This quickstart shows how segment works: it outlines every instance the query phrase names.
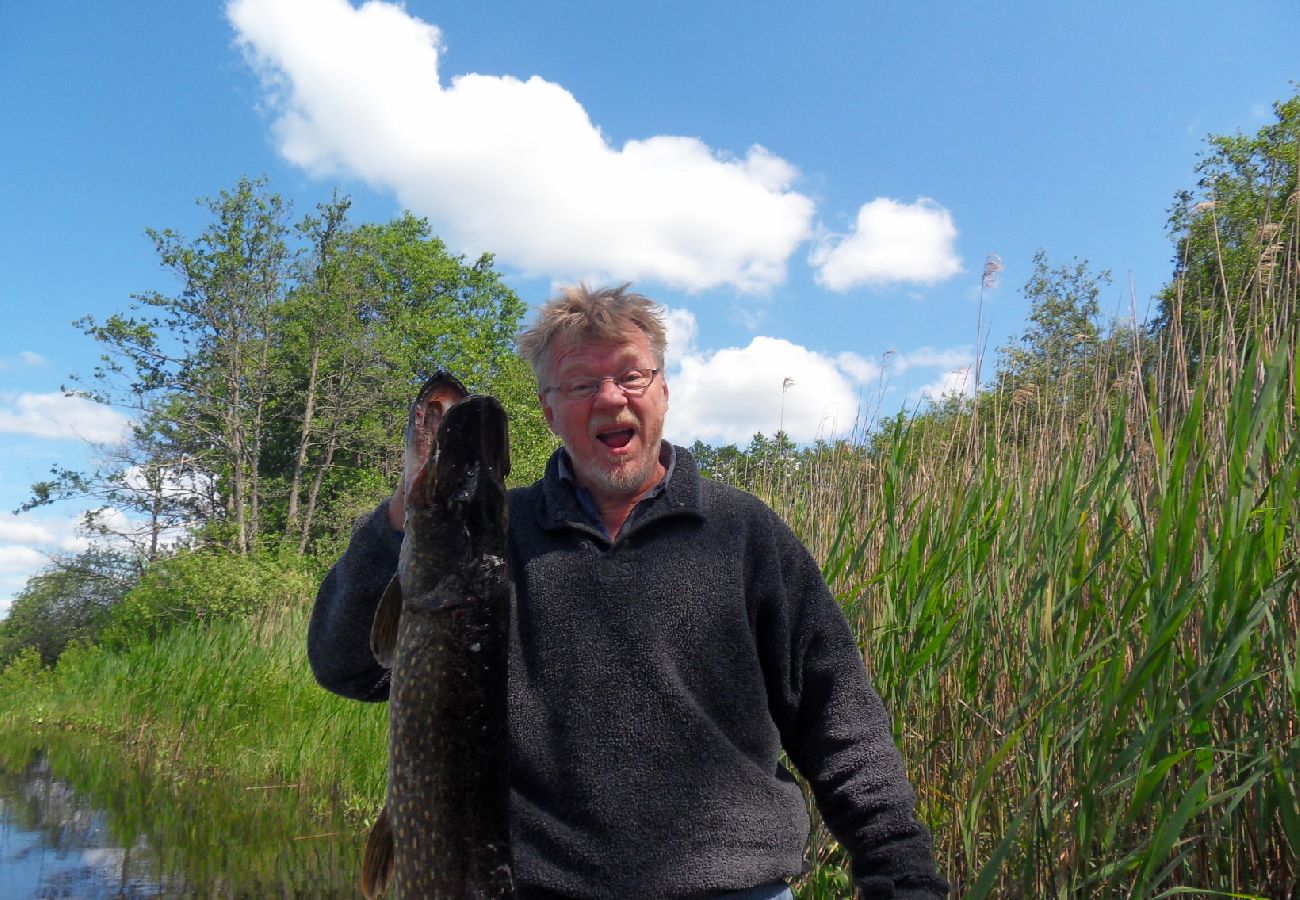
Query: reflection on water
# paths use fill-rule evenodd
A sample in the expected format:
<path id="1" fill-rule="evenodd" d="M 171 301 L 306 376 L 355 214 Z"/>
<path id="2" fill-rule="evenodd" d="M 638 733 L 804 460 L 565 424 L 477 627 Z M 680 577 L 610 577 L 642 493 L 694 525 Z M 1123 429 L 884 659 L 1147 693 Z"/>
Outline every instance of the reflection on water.
<path id="1" fill-rule="evenodd" d="M 246 897 L 355 897 L 362 837 L 336 813 L 316 809 L 291 785 L 238 786 L 218 777 L 200 778 L 179 788 L 156 775 L 152 766 L 129 759 L 120 749 L 62 733 L 40 737 L 0 735 L 0 896 L 8 900 L 27 898 Z"/>

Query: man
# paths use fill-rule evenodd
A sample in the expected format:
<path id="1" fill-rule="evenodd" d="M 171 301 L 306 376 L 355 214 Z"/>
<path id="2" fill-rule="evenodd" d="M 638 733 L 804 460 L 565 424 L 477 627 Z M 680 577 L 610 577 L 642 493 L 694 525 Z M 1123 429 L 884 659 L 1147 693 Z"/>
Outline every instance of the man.
<path id="1" fill-rule="evenodd" d="M 772 510 L 747 493 L 701 478 L 688 452 L 661 440 L 670 393 L 663 372 L 666 343 L 660 308 L 624 287 L 613 289 L 570 288 L 547 304 L 518 344 L 537 372 L 542 410 L 564 447 L 551 458 L 541 482 L 511 492 L 509 552 L 517 593 L 510 660 L 511 824 L 515 874 L 521 898 L 790 898 L 787 882 L 799 873 L 809 827 L 801 791 L 779 759 L 782 748 L 813 786 L 822 816 L 853 857 L 855 885 L 867 897 L 935 897 L 948 890 L 935 871 L 929 834 L 913 813 L 914 798 L 881 701 L 869 683 L 855 639 L 810 555 Z M 382 701 L 388 680 L 368 649 L 369 630 L 378 598 L 396 568 L 405 501 L 400 488 L 357 528 L 347 551 L 322 583 L 309 631 L 309 657 L 321 685 L 346 696 Z"/>

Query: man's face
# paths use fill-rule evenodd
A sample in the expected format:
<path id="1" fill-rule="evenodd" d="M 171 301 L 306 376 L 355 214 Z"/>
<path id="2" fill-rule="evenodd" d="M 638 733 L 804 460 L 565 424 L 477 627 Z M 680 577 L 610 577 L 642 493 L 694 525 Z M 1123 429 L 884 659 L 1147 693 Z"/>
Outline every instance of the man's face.
<path id="1" fill-rule="evenodd" d="M 595 396 L 580 400 L 567 399 L 562 392 L 541 390 L 539 398 L 549 426 L 562 440 L 572 460 L 578 481 L 599 500 L 628 500 L 651 488 L 663 476 L 658 457 L 665 414 L 668 406 L 668 390 L 662 371 L 642 396 L 625 395 L 610 379 L 602 382 Z M 594 342 L 568 337 L 559 337 L 551 348 L 548 374 L 549 386 L 579 379 L 619 375 L 632 368 L 649 369 L 659 367 L 644 334 L 634 327 L 627 330 L 623 342 Z"/>

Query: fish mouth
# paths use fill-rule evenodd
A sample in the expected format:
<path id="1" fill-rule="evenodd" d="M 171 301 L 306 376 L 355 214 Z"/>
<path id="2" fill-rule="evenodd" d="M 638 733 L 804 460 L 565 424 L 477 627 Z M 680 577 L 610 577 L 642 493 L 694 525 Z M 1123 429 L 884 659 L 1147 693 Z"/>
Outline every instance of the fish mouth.
<path id="1" fill-rule="evenodd" d="M 408 493 L 419 477 L 419 466 L 430 457 L 437 433 L 445 417 L 451 408 L 470 395 L 459 380 L 447 372 L 439 371 L 429 378 L 423 385 L 409 409 L 405 433 L 406 459 L 404 471 L 404 486 Z"/>

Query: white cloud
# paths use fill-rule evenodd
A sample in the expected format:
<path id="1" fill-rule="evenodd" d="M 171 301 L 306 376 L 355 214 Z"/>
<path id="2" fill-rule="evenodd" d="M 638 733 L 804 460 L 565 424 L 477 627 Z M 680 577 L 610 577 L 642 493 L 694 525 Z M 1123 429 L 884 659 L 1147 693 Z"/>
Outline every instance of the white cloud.
<path id="1" fill-rule="evenodd" d="M 968 347 L 940 348 L 926 346 L 903 352 L 889 350 L 877 360 L 849 351 L 832 354 L 815 351 L 782 339 L 759 335 L 746 346 L 707 351 L 689 350 L 669 372 L 670 408 L 664 434 L 673 441 L 688 445 L 697 439 L 713 445 L 730 443 L 745 447 L 756 432 L 772 435 L 780 425 L 796 443 L 855 437 L 871 424 L 886 395 L 905 396 L 913 403 L 935 400 L 951 394 L 972 395 L 973 355 Z M 909 384 L 894 385 L 890 381 L 910 371 Z M 782 384 L 788 377 L 793 382 L 783 393 Z"/>
<path id="2" fill-rule="evenodd" d="M 0 370 L 6 370 L 14 368 L 17 366 L 28 367 L 36 367 L 46 364 L 46 359 L 39 354 L 29 351 L 24 350 L 18 352 L 17 357 L 0 358 Z"/>
<path id="3" fill-rule="evenodd" d="M 32 547 L 11 545 L 9 546 L 0 546 L 0 573 L 9 574 L 21 573 L 40 566 L 48 561 L 48 557 Z"/>
<path id="4" fill-rule="evenodd" d="M 757 145 L 735 158 L 686 136 L 654 136 L 613 147 L 569 91 L 544 79 L 462 74 L 444 84 L 439 73 L 442 32 L 393 4 L 372 0 L 355 9 L 347 0 L 231 0 L 226 11 L 249 61 L 264 78 L 280 152 L 292 162 L 316 173 L 351 172 L 374 185 L 394 190 L 403 204 L 434 221 L 442 237 L 462 252 L 489 251 L 528 274 L 567 277 L 595 272 L 621 280 L 653 279 L 692 291 L 726 284 L 745 292 L 763 292 L 786 279 L 787 260 L 810 235 L 814 202 L 791 189 L 798 173 L 792 165 Z"/>
<path id="5" fill-rule="evenodd" d="M 682 359 L 695 352 L 695 343 L 698 330 L 697 322 L 693 314 L 685 308 L 666 308 L 665 319 L 667 338 L 666 364 L 670 369 L 679 366 Z"/>
<path id="6" fill-rule="evenodd" d="M 975 392 L 975 387 L 972 366 L 966 366 L 946 372 L 934 381 L 921 387 L 913 393 L 913 400 L 938 402 L 948 397 L 972 397 Z"/>
<path id="7" fill-rule="evenodd" d="M 169 498 L 192 498 L 209 496 L 213 492 L 214 478 L 207 473 L 195 471 L 185 467 L 168 467 L 161 471 L 161 479 L 157 486 L 161 496 Z M 152 495 L 155 488 L 144 468 L 140 466 L 131 466 L 122 473 L 123 485 L 139 495 Z"/>
<path id="8" fill-rule="evenodd" d="M 18 541 L 7 533 L 0 532 L 4 541 L 0 546 L 0 619 L 5 616 L 15 597 L 22 589 L 29 578 L 49 563 L 49 557 L 34 546 L 29 546 L 27 541 Z"/>
<path id="9" fill-rule="evenodd" d="M 24 394 L 0 396 L 0 433 L 24 434 L 44 438 L 79 439 L 100 443 L 110 443 L 124 438 L 129 424 L 128 418 L 107 406 L 79 397 L 69 397 L 59 393 Z"/>
<path id="10" fill-rule="evenodd" d="M 854 355 L 835 358 L 778 338 L 758 336 L 743 348 L 734 347 L 685 357 L 670 379 L 670 411 L 664 433 L 672 440 L 688 444 L 699 438 L 708 443 L 747 444 L 755 432 L 772 434 L 780 426 L 797 443 L 848 435 L 857 423 L 860 404 L 859 383 L 864 361 Z M 784 379 L 793 379 L 793 385 L 782 391 Z"/>
<path id="11" fill-rule="evenodd" d="M 6 518 L 0 519 L 0 541 L 8 545 L 18 544 L 35 545 L 52 543 L 55 539 L 54 534 L 49 527 L 30 521 L 20 520 L 12 515 Z"/>
<path id="12" fill-rule="evenodd" d="M 954 247 L 957 231 L 949 211 L 931 199 L 922 197 L 912 204 L 906 204 L 887 198 L 879 198 L 861 206 L 852 234 L 826 236 L 812 251 L 808 261 L 817 269 L 815 276 L 818 283 L 832 291 L 844 291 L 861 285 L 900 282 L 934 283 L 956 275 L 963 268 Z"/>
<path id="13" fill-rule="evenodd" d="M 882 372 L 882 367 L 878 363 L 851 352 L 842 352 L 836 356 L 836 362 L 839 368 L 859 384 L 865 384 L 879 378 Z"/>
<path id="14" fill-rule="evenodd" d="M 894 352 L 889 355 L 888 367 L 892 374 L 901 375 L 913 368 L 954 370 L 968 366 L 973 362 L 972 348 L 965 346 L 950 348 L 936 348 L 925 346 L 904 353 Z"/>

